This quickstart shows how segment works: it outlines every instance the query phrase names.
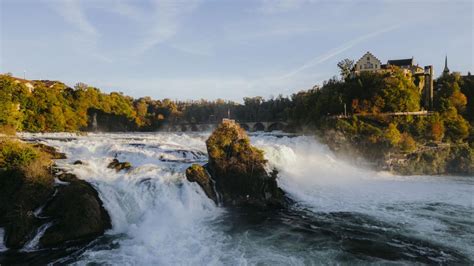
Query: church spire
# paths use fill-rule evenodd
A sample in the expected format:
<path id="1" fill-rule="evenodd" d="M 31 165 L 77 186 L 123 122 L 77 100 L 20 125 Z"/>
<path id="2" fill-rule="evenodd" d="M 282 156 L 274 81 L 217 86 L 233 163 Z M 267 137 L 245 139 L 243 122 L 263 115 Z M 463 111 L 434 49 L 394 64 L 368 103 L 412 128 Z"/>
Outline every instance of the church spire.
<path id="1" fill-rule="evenodd" d="M 447 56 L 446 54 L 445 61 L 445 66 L 444 67 L 443 74 L 449 74 L 450 71 L 448 67 L 447 60 Z"/>

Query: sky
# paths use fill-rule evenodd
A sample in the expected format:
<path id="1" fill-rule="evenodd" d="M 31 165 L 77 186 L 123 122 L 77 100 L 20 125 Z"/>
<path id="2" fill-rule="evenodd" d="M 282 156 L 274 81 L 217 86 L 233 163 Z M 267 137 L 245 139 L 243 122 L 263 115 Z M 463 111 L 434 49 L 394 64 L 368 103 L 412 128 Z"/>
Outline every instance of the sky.
<path id="1" fill-rule="evenodd" d="M 166 98 L 183 100 L 212 99 L 220 98 L 241 102 L 243 97 L 262 96 L 266 98 L 282 95 L 286 96 L 299 91 L 309 89 L 338 74 L 337 62 L 345 58 L 357 60 L 368 50 L 384 63 L 389 59 L 414 58 L 421 66 L 434 65 L 435 75 L 441 73 L 446 54 L 450 70 L 465 73 L 474 70 L 473 64 L 474 26 L 473 21 L 474 5 L 472 0 L 364 1 L 320 0 L 80 0 L 0 0 L 0 73 L 10 72 L 15 76 L 37 79 L 60 80 L 71 86 L 80 81 L 107 92 L 119 91 L 134 97 L 150 96 L 156 99 Z"/>

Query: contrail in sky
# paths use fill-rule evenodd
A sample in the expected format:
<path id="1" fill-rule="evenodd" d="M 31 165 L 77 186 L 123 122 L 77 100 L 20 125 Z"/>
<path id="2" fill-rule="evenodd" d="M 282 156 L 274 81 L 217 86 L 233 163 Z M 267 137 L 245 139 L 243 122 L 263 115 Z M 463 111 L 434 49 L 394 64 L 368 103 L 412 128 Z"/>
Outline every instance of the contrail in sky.
<path id="1" fill-rule="evenodd" d="M 376 36 L 396 29 L 400 27 L 400 25 L 396 25 L 367 34 L 347 42 L 340 46 L 312 59 L 301 66 L 295 69 L 280 77 L 282 79 L 288 78 L 308 68 L 313 67 L 347 50 L 360 43 Z"/>

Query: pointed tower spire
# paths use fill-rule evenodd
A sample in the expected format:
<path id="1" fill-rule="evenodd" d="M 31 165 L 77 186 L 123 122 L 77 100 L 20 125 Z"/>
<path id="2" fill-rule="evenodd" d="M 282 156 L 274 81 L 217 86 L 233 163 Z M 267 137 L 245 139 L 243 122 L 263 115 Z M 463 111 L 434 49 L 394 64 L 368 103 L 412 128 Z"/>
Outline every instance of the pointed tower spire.
<path id="1" fill-rule="evenodd" d="M 443 74 L 449 74 L 450 71 L 448 67 L 447 59 L 447 55 L 446 54 L 445 60 L 445 64 L 443 72 Z"/>

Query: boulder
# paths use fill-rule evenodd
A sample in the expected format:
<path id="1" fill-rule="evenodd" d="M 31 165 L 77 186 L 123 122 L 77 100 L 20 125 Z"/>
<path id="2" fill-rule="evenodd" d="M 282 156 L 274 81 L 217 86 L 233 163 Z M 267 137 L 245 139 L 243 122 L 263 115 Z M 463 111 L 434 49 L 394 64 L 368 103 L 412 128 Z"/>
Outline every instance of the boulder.
<path id="1" fill-rule="evenodd" d="M 115 169 L 118 172 L 124 169 L 127 170 L 129 170 L 131 168 L 131 164 L 128 162 L 121 162 L 117 159 L 113 159 L 113 160 L 107 167 L 111 169 Z"/>
<path id="2" fill-rule="evenodd" d="M 84 164 L 81 160 L 77 160 L 73 162 L 73 165 L 83 165 Z"/>
<path id="3" fill-rule="evenodd" d="M 186 171 L 186 176 L 188 181 L 198 183 L 204 191 L 207 196 L 211 199 L 217 204 L 218 204 L 217 198 L 216 194 L 214 190 L 214 183 L 212 179 L 207 172 L 207 170 L 202 166 L 198 164 L 193 164 L 193 165 L 189 167 Z"/>
<path id="4" fill-rule="evenodd" d="M 41 216 L 51 217 L 54 224 L 46 230 L 44 234 L 40 239 L 40 246 L 45 247 L 52 247 L 60 245 L 68 241 L 88 240 L 102 235 L 107 229 L 111 228 L 111 220 L 101 201 L 97 192 L 92 185 L 83 180 L 78 179 L 75 175 L 65 173 L 61 175 L 59 179 L 70 184 L 63 186 L 59 186 L 56 195 L 45 207 Z"/>
<path id="5" fill-rule="evenodd" d="M 284 193 L 278 186 L 276 180 L 277 172 L 267 173 L 266 168 L 267 161 L 264 158 L 262 151 L 252 146 L 248 136 L 242 128 L 232 120 L 224 120 L 211 135 L 206 142 L 209 159 L 206 169 L 215 184 L 217 194 L 219 194 L 223 204 L 233 206 L 249 206 L 261 208 L 278 208 L 286 205 L 286 199 Z M 199 183 L 204 190 L 209 190 L 209 184 L 212 182 L 202 174 L 195 174 L 203 171 L 200 168 L 191 166 L 187 171 L 188 174 L 196 173 L 192 175 L 187 175 L 188 179 L 195 180 Z"/>

